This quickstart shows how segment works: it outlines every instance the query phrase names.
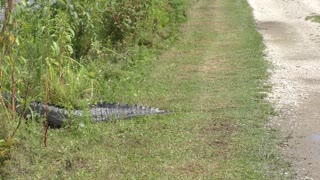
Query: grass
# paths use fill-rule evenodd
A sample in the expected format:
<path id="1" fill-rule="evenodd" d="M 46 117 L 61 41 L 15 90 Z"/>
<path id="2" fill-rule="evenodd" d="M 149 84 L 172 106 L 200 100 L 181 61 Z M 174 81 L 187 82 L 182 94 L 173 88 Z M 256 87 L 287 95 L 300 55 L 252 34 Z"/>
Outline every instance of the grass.
<path id="1" fill-rule="evenodd" d="M 308 16 L 304 19 L 307 20 L 311 20 L 309 21 L 320 23 L 320 15 L 312 15 Z"/>
<path id="2" fill-rule="evenodd" d="M 291 178 L 287 175 L 288 166 L 278 154 L 275 136 L 266 127 L 269 118 L 273 113 L 272 107 L 263 99 L 269 86 L 266 82 L 268 76 L 267 72 L 268 64 L 263 58 L 264 46 L 260 35 L 256 32 L 250 8 L 245 0 L 198 0 L 192 7 L 189 13 L 189 21 L 184 25 L 181 39 L 172 47 L 163 53 L 149 67 L 149 78 L 141 84 L 135 85 L 131 83 L 130 88 L 136 89 L 137 96 L 127 95 L 124 89 L 119 88 L 119 99 L 126 99 L 130 102 L 159 107 L 175 111 L 170 115 L 150 116 L 136 119 L 132 121 L 119 121 L 107 123 L 93 124 L 88 123 L 83 127 L 75 127 L 70 132 L 66 129 L 50 130 L 47 149 L 42 146 L 43 128 L 40 124 L 32 123 L 22 126 L 25 130 L 19 132 L 17 146 L 12 152 L 12 158 L 1 172 L 8 178 L 17 179 L 282 179 Z"/>

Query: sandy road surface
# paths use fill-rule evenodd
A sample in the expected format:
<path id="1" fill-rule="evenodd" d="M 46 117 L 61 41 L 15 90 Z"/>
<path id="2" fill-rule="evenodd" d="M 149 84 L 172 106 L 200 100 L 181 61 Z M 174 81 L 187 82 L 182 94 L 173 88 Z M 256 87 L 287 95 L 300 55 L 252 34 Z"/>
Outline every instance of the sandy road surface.
<path id="1" fill-rule="evenodd" d="M 272 73 L 271 81 L 273 85 L 273 90 L 269 98 L 274 104 L 281 114 L 272 120 L 272 127 L 280 128 L 283 135 L 283 144 L 280 145 L 286 156 L 293 166 L 296 173 L 296 179 L 320 179 L 320 24 L 307 21 L 304 18 L 314 13 L 320 14 L 320 0 L 248 0 L 254 11 L 258 29 L 263 35 L 267 49 L 267 57 L 276 66 Z"/>

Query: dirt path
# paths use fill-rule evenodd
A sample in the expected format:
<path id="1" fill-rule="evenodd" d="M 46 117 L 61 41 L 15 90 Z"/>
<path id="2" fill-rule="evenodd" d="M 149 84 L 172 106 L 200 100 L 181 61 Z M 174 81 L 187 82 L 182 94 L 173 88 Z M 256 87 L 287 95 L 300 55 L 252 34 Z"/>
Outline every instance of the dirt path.
<path id="1" fill-rule="evenodd" d="M 279 117 L 274 118 L 272 122 L 273 127 L 278 127 L 283 134 L 284 142 L 281 146 L 285 154 L 292 163 L 297 174 L 297 179 L 320 179 L 320 46 L 320 24 L 307 21 L 304 19 L 313 13 L 320 13 L 320 0 L 248 0 L 249 4 L 253 7 L 257 25 L 264 38 L 267 49 L 267 53 L 268 57 L 276 67 L 272 74 L 271 80 L 273 85 L 273 91 L 269 98 L 273 102 L 280 113 Z"/>

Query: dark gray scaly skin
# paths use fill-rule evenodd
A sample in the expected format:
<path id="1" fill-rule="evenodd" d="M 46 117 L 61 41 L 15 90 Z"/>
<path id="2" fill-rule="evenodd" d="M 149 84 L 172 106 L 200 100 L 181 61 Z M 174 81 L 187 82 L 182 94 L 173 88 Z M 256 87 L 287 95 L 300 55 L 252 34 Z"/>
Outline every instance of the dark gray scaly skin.
<path id="1" fill-rule="evenodd" d="M 18 107 L 17 112 L 23 115 L 26 119 L 35 118 L 46 118 L 46 112 L 48 112 L 48 120 L 50 128 L 60 128 L 66 122 L 68 118 L 72 118 L 87 117 L 91 118 L 93 122 L 100 122 L 112 120 L 127 119 L 142 116 L 156 114 L 167 114 L 171 111 L 162 110 L 158 108 L 150 107 L 135 105 L 124 104 L 114 103 L 102 102 L 95 104 L 89 106 L 87 110 L 81 110 L 77 109 L 69 111 L 61 107 L 49 104 L 47 105 L 35 101 L 30 103 L 27 111 L 23 112 Z M 6 105 L 10 104 L 11 96 L 7 94 L 3 95 Z M 20 104 L 16 98 L 14 99 L 16 100 L 15 104 L 18 105 Z"/>
<path id="2" fill-rule="evenodd" d="M 168 111 L 159 109 L 159 108 L 150 107 L 135 105 L 112 103 L 103 102 L 95 104 L 90 106 L 87 111 L 81 110 L 71 110 L 70 113 L 65 109 L 52 105 L 45 105 L 41 103 L 37 102 L 33 102 L 29 105 L 32 112 L 30 110 L 25 113 L 25 117 L 31 117 L 32 113 L 38 116 L 42 117 L 46 117 L 46 110 L 48 113 L 48 118 L 49 126 L 53 128 L 60 128 L 67 119 L 71 117 L 75 118 L 88 116 L 95 122 L 100 122 L 112 120 L 127 119 L 136 117 L 140 116 L 156 114 L 166 114 L 171 113 Z"/>

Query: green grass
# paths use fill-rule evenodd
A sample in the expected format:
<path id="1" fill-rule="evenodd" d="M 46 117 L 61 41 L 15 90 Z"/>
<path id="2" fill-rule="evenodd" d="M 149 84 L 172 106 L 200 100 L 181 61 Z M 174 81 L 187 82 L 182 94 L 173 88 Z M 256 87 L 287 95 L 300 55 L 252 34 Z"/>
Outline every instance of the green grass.
<path id="1" fill-rule="evenodd" d="M 308 16 L 304 19 L 307 20 L 311 20 L 309 21 L 320 23 L 320 15 L 312 15 Z"/>
<path id="2" fill-rule="evenodd" d="M 74 127 L 70 132 L 66 129 L 50 130 L 47 149 L 42 146 L 43 127 L 37 124 L 23 125 L 25 130 L 19 132 L 16 149 L 12 153 L 12 158 L 2 172 L 12 179 L 283 179 L 287 178 L 288 165 L 282 160 L 277 150 L 275 137 L 266 127 L 269 118 L 273 113 L 273 109 L 264 99 L 263 93 L 269 91 L 266 81 L 268 77 L 267 70 L 269 65 L 263 58 L 264 46 L 260 35 L 256 32 L 250 8 L 245 0 L 200 0 L 195 3 L 189 13 L 189 21 L 184 25 L 182 37 L 173 47 L 163 53 L 149 67 L 150 74 L 146 81 L 137 85 L 132 84 L 128 85 L 136 90 L 136 96 L 125 94 L 125 88 L 119 88 L 119 94 L 116 98 L 171 110 L 176 112 L 170 115 L 149 116 L 129 121 L 119 121 L 107 123 L 93 124 L 88 123 L 85 127 Z"/>

